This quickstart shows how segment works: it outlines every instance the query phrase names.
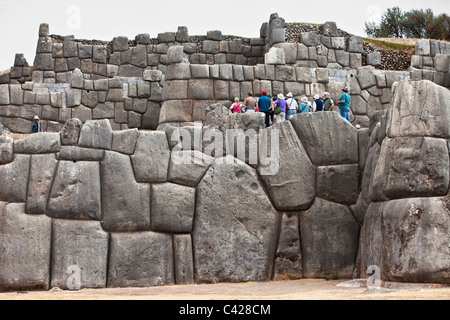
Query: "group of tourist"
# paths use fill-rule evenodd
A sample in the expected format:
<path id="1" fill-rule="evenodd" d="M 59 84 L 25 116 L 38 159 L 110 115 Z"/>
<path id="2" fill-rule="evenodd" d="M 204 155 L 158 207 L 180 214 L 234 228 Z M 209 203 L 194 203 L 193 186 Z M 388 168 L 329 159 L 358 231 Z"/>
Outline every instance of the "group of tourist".
<path id="1" fill-rule="evenodd" d="M 327 91 L 323 93 L 323 98 L 316 94 L 312 102 L 305 96 L 300 99 L 294 97 L 290 91 L 286 96 L 281 93 L 271 99 L 267 94 L 267 91 L 262 91 L 261 96 L 257 99 L 253 97 L 253 93 L 249 92 L 245 100 L 241 103 L 239 98 L 235 98 L 234 102 L 230 108 L 233 113 L 247 113 L 260 112 L 265 113 L 265 124 L 267 128 L 272 124 L 290 120 L 293 115 L 313 112 L 332 111 L 336 108 L 339 108 L 341 116 L 350 122 L 350 108 L 351 98 L 348 92 L 348 88 L 342 88 L 343 93 L 338 101 L 334 102 Z"/>

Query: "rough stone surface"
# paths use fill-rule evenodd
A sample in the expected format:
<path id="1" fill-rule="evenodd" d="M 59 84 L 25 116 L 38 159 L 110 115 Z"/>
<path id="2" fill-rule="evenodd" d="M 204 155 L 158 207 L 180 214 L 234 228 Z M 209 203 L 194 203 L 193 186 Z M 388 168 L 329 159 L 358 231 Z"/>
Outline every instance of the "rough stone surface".
<path id="1" fill-rule="evenodd" d="M 14 161 L 0 166 L 0 177 L 2 178 L 2 182 L 0 185 L 0 200 L 10 202 L 25 202 L 26 198 L 27 188 L 30 164 L 30 155 L 22 155 L 18 154 L 20 155 L 16 155 Z"/>
<path id="2" fill-rule="evenodd" d="M 272 153 L 265 159 L 260 159 L 261 164 L 258 168 L 258 172 L 264 185 L 269 194 L 276 209 L 280 211 L 286 211 L 305 210 L 311 205 L 315 197 L 315 190 L 316 168 L 312 164 L 290 121 L 286 121 L 271 127 L 267 130 L 267 149 L 270 153 L 273 145 L 278 155 Z M 272 142 L 272 136 L 278 134 L 280 140 Z"/>
<path id="3" fill-rule="evenodd" d="M 168 234 L 149 232 L 141 232 L 137 233 L 111 233 L 107 287 L 144 287 L 162 285 L 171 285 L 175 284 L 173 265 L 173 251 L 172 236 Z"/>
<path id="4" fill-rule="evenodd" d="M 351 213 L 347 207 L 339 204 L 316 198 L 315 202 L 309 210 L 301 212 L 299 216 L 300 232 L 300 237 L 303 266 L 303 277 L 310 278 L 337 276 L 341 278 L 351 278 L 355 264 L 358 248 L 359 226 Z"/>
<path id="5" fill-rule="evenodd" d="M 170 162 L 169 169 L 168 181 L 181 184 L 187 186 L 196 187 L 208 169 L 210 165 L 214 159 L 211 157 L 196 150 L 190 151 L 185 150 L 183 151 L 172 151 Z"/>
<path id="6" fill-rule="evenodd" d="M 317 196 L 323 199 L 346 205 L 350 205 L 356 202 L 358 195 L 358 180 L 359 164 L 352 165 L 338 165 L 318 167 L 317 172 L 317 179 L 316 188 Z"/>
<path id="7" fill-rule="evenodd" d="M 138 138 L 135 151 L 131 158 L 136 179 L 139 182 L 148 182 L 153 183 L 162 182 L 166 182 L 168 177 L 168 172 L 170 157 L 170 152 L 167 138 L 164 132 L 154 131 L 156 132 L 140 132 Z"/>
<path id="8" fill-rule="evenodd" d="M 379 159 L 373 176 L 371 185 L 373 192 L 371 198 L 379 200 L 396 199 L 407 197 L 436 196 L 441 196 L 447 194 L 449 186 L 449 155 L 446 141 L 444 139 L 424 137 L 400 137 L 391 139 L 387 138 L 383 142 Z"/>
<path id="9" fill-rule="evenodd" d="M 151 189 L 151 230 L 156 232 L 185 233 L 190 233 L 192 230 L 194 216 L 195 202 L 195 188 L 169 183 L 165 183 L 161 184 L 152 184 Z"/>
<path id="10" fill-rule="evenodd" d="M 387 135 L 390 137 L 415 136 L 428 136 L 446 138 L 450 138 L 450 91 L 429 81 L 424 80 L 420 81 L 401 81 L 396 89 L 389 113 L 389 120 L 387 123 Z"/>
<path id="11" fill-rule="evenodd" d="M 276 281 L 302 279 L 302 266 L 301 249 L 298 218 L 298 213 L 283 213 L 281 219 L 281 226 L 276 255 L 274 270 L 274 280 Z"/>
<path id="12" fill-rule="evenodd" d="M 241 161 L 237 160 L 234 164 L 213 164 L 197 187 L 197 195 L 193 237 L 194 257 L 196 283 L 202 282 L 213 283 L 227 281 L 231 282 L 252 281 L 264 281 L 270 279 L 272 272 L 272 265 L 276 248 L 275 242 L 279 221 L 276 211 L 272 207 L 259 183 L 256 173 L 251 168 Z M 233 162 L 233 157 L 216 159 L 220 162 L 228 161 Z M 252 206 L 241 207 L 246 203 Z"/>
<path id="13" fill-rule="evenodd" d="M 13 290 L 49 290 L 49 284 L 50 256 L 51 244 L 51 219 L 43 215 L 29 215 L 25 214 L 25 205 L 22 203 L 10 203 L 0 202 L 0 271 L 0 291 Z"/>
<path id="14" fill-rule="evenodd" d="M 112 141 L 112 129 L 109 120 L 105 119 L 103 120 L 89 120 L 82 126 L 79 141 L 79 146 L 83 147 L 92 148 L 104 149 L 108 150 L 111 149 Z"/>
<path id="15" fill-rule="evenodd" d="M 102 207 L 102 226 L 105 231 L 141 231 L 150 229 L 150 186 L 147 184 L 137 183 L 134 178 L 133 170 L 129 156 L 121 154 L 116 152 L 106 151 L 104 160 L 101 164 L 101 173 L 102 183 L 101 187 Z"/>
<path id="16" fill-rule="evenodd" d="M 336 112 L 318 112 L 320 113 L 299 114 L 294 116 L 291 120 L 291 122 L 311 160 L 314 165 L 325 165 L 352 164 L 359 163 L 357 137 L 358 133 L 356 129 Z"/>
<path id="17" fill-rule="evenodd" d="M 77 219 L 84 219 L 101 220 L 100 170 L 100 166 L 98 162 L 77 161 L 78 162 L 68 161 L 59 161 L 51 191 L 46 214 L 54 218 Z"/>
<path id="18" fill-rule="evenodd" d="M 26 204 L 26 214 L 45 214 L 51 187 L 57 164 L 54 154 L 44 154 L 42 155 L 35 155 L 31 156 L 30 170 Z"/>
<path id="19" fill-rule="evenodd" d="M 14 142 L 12 138 L 7 136 L 0 135 L 0 165 L 3 164 L 11 162 L 14 160 L 14 155 L 13 150 Z"/>
<path id="20" fill-rule="evenodd" d="M 134 154 L 136 144 L 139 133 L 138 129 L 131 129 L 127 130 L 124 130 L 116 132 L 113 132 L 112 149 L 110 150 L 130 155 Z"/>
<path id="21" fill-rule="evenodd" d="M 191 236 L 188 234 L 174 234 L 173 237 L 174 259 L 175 274 L 175 278 L 176 284 L 180 285 L 185 284 L 194 284 L 194 270 L 192 242 Z"/>
<path id="22" fill-rule="evenodd" d="M 54 219 L 53 223 L 51 283 L 51 287 L 58 287 L 65 290 L 70 289 L 95 288 L 102 288 L 106 286 L 108 249 L 109 235 L 101 229 L 100 222 L 94 221 L 81 221 Z M 76 279 L 76 275 L 72 272 L 80 272 L 79 279 Z"/>
<path id="23" fill-rule="evenodd" d="M 58 152 L 61 146 L 60 137 L 60 133 L 55 133 L 42 132 L 30 135 L 22 139 L 16 140 L 14 143 L 14 152 L 17 153 L 35 154 L 50 153 Z"/>

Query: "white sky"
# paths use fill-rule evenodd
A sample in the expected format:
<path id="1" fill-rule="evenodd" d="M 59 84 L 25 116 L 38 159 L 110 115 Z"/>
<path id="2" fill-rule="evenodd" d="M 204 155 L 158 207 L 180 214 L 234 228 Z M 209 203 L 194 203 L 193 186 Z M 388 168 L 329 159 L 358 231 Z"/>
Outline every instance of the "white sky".
<path id="1" fill-rule="evenodd" d="M 312 1 L 290 0 L 224 0 L 220 1 L 212 0 L 138 0 L 8 0 L 0 0 L 0 71 L 12 67 L 16 53 L 23 53 L 31 66 L 34 61 L 39 25 L 44 22 L 50 25 L 50 34 L 64 35 L 73 35 L 79 39 L 93 39 L 109 41 L 116 36 L 127 36 L 130 40 L 140 33 L 149 33 L 152 38 L 163 32 L 176 32 L 179 26 L 186 26 L 190 35 L 206 35 L 207 31 L 221 30 L 224 35 L 234 35 L 248 37 L 259 37 L 259 31 L 262 23 L 268 21 L 271 13 L 277 13 L 288 22 L 300 22 L 323 23 L 327 21 L 335 21 L 338 27 L 350 33 L 364 36 L 364 23 L 369 20 L 378 22 L 382 13 L 388 8 L 397 6 L 406 11 L 413 9 L 431 8 L 436 15 L 442 13 L 450 14 L 450 0 L 402 0 L 394 2 L 389 0 L 367 1 L 346 1 L 326 0 Z"/>

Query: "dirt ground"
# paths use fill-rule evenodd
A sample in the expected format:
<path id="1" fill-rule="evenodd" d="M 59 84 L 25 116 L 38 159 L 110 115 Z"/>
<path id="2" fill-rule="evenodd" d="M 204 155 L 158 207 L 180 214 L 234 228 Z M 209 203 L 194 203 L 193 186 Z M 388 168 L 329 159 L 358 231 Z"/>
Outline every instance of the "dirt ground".
<path id="1" fill-rule="evenodd" d="M 83 289 L 76 291 L 62 290 L 57 288 L 47 291 L 36 291 L 0 293 L 0 300 L 450 300 L 450 287 L 439 285 L 402 285 L 391 292 L 369 292 L 368 287 L 342 287 L 337 285 L 348 280 L 341 280 L 302 279 L 302 280 L 267 282 L 229 283 L 211 284 L 166 286 L 138 288 Z"/>

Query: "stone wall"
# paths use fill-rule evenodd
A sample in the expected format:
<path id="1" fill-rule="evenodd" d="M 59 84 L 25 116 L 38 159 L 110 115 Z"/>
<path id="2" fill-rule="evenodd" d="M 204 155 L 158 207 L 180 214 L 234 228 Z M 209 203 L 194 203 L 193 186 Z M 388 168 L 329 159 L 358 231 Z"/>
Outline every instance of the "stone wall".
<path id="1" fill-rule="evenodd" d="M 412 56 L 411 67 L 411 78 L 415 80 L 421 80 L 423 79 L 431 81 L 445 87 L 450 88 L 450 77 L 449 73 L 450 59 L 450 43 L 437 41 L 435 40 L 422 39 L 417 42 L 416 45 L 415 55 Z"/>

